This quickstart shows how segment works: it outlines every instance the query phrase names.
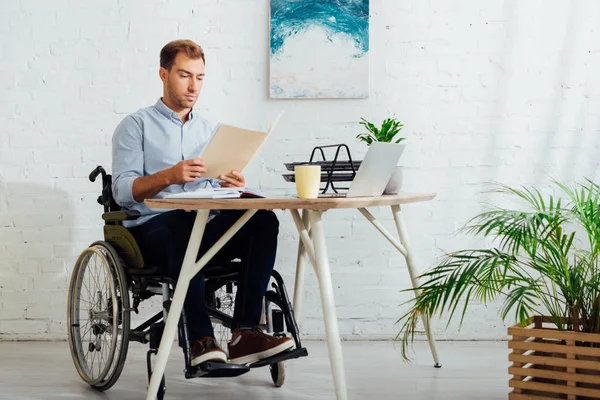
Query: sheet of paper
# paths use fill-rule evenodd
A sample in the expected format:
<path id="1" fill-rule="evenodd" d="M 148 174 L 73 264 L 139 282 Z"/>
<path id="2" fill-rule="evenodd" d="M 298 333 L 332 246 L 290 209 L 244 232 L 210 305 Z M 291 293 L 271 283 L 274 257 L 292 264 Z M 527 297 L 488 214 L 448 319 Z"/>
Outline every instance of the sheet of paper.
<path id="1" fill-rule="evenodd" d="M 169 194 L 165 198 L 173 198 L 177 199 L 186 198 L 239 198 L 244 191 L 244 188 L 203 188 L 192 191 Z"/>
<path id="2" fill-rule="evenodd" d="M 274 129 L 283 114 L 282 110 L 277 116 L 271 125 L 268 132 L 263 132 L 244 129 L 224 124 L 220 126 L 205 150 L 200 157 L 206 162 L 207 172 L 202 176 L 206 178 L 216 178 L 234 171 L 242 172 L 251 161 L 256 157 L 267 138 Z"/>
<path id="3" fill-rule="evenodd" d="M 169 194 L 164 198 L 171 199 L 192 199 L 211 198 L 215 199 L 230 198 L 263 198 L 266 196 L 257 189 L 245 188 L 202 188 L 197 190 L 193 191 Z"/>
<path id="4" fill-rule="evenodd" d="M 217 178 L 221 175 L 227 174 L 234 170 L 240 172 L 242 172 L 254 157 L 268 136 L 267 133 L 238 128 L 228 125 L 221 125 L 204 152 L 200 157 L 205 161 L 207 168 L 207 172 L 202 176 L 206 178 Z"/>

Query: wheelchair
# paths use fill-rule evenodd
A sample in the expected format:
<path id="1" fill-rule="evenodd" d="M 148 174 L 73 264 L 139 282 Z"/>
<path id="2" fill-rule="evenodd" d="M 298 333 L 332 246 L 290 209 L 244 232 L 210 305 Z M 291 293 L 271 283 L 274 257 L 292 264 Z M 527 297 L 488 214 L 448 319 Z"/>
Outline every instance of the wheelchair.
<path id="1" fill-rule="evenodd" d="M 163 274 L 160 267 L 144 259 L 139 248 L 130 232 L 122 225 L 122 221 L 139 219 L 140 212 L 120 209 L 112 195 L 112 177 L 99 165 L 88 176 L 92 183 L 102 174 L 102 193 L 97 200 L 104 208 L 104 240 L 94 242 L 80 254 L 73 269 L 69 285 L 67 318 L 68 340 L 74 365 L 82 380 L 96 390 L 101 392 L 113 387 L 123 370 L 130 341 L 150 345 L 145 361 L 149 380 L 152 373 L 152 357 L 157 354 L 176 282 Z M 308 352 L 301 344 L 298 328 L 282 277 L 277 271 L 273 271 L 270 286 L 265 296 L 261 326 L 265 331 L 276 336 L 291 335 L 296 347 L 275 356 L 247 365 L 240 365 L 208 361 L 191 367 L 191 344 L 189 339 L 185 311 L 181 316 L 178 326 L 178 342 L 183 351 L 185 365 L 184 372 L 187 379 L 198 377 L 235 377 L 248 372 L 254 368 L 269 366 L 271 378 L 275 386 L 281 387 L 285 380 L 285 361 L 307 356 Z M 206 301 L 209 314 L 214 326 L 216 338 L 225 350 L 232 321 L 236 286 L 241 265 L 241 260 L 233 260 L 227 265 L 209 264 L 202 269 L 206 282 Z M 158 295 L 162 295 L 162 310 L 137 327 L 131 327 L 131 312 L 139 313 L 139 303 Z M 164 375 L 158 391 L 158 400 L 164 399 L 166 390 Z"/>

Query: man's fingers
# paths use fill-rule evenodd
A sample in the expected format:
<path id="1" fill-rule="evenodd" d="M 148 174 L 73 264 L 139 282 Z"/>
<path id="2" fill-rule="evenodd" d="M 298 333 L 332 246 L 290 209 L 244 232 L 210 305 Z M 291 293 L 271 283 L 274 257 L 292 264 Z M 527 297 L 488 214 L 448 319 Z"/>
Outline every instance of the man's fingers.
<path id="1" fill-rule="evenodd" d="M 206 173 L 207 169 L 205 167 L 197 166 L 192 166 L 194 167 L 190 167 L 190 172 L 193 173 L 197 173 L 202 174 Z"/>
<path id="2" fill-rule="evenodd" d="M 244 185 L 244 181 L 241 181 L 236 178 L 227 175 L 223 175 L 219 178 L 223 181 L 227 182 L 230 186 L 237 187 L 243 187 Z"/>
<path id="3" fill-rule="evenodd" d="M 230 183 L 235 184 L 239 182 L 235 177 L 232 177 L 228 175 L 224 175 L 220 176 L 220 179 L 226 181 Z"/>
<path id="4" fill-rule="evenodd" d="M 201 159 L 200 158 L 197 158 L 189 160 L 188 161 L 190 165 L 205 166 L 205 162 Z"/>
<path id="5" fill-rule="evenodd" d="M 243 176 L 239 173 L 235 171 L 233 171 L 229 173 L 230 174 L 220 176 L 220 180 L 221 179 L 225 180 L 227 178 L 228 180 L 240 182 L 240 181 L 244 181 L 244 180 Z"/>
<path id="6" fill-rule="evenodd" d="M 206 171 L 206 167 L 193 166 L 189 167 L 186 175 L 192 179 L 192 181 L 197 178 L 201 178 Z"/>

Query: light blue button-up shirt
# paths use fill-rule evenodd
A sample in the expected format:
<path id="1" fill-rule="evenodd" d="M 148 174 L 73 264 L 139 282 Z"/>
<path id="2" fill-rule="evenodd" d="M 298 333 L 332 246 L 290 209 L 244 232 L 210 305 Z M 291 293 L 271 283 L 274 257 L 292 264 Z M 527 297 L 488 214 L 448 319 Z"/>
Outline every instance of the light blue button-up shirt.
<path id="1" fill-rule="evenodd" d="M 178 114 L 170 109 L 159 99 L 154 106 L 142 109 L 126 117 L 117 127 L 113 136 L 112 151 L 112 185 L 113 197 L 122 208 L 139 211 L 142 215 L 139 219 L 132 221 L 125 221 L 123 226 L 130 227 L 139 225 L 166 210 L 150 209 L 142 202 L 136 202 L 132 193 L 133 181 L 139 177 L 151 175 L 171 167 L 183 160 L 192 159 L 200 156 L 218 128 L 218 124 L 210 122 L 202 118 L 193 109 L 189 114 L 188 121 L 183 124 Z M 184 192 L 206 187 L 218 187 L 218 179 L 197 178 L 193 183 L 170 185 L 152 198 L 165 198 L 168 194 Z"/>

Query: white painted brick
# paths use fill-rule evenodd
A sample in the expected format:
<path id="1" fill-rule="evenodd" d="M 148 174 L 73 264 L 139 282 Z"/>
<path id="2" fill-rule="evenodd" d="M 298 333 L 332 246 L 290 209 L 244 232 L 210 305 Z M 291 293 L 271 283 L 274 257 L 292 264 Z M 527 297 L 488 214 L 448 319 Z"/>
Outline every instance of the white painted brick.
<path id="1" fill-rule="evenodd" d="M 35 320 L 25 319 L 21 319 L 17 320 L 2 320 L 2 324 L 0 326 L 0 334 L 14 334 L 12 335 L 21 334 L 43 334 L 48 332 L 48 320 L 46 319 Z"/>
<path id="2" fill-rule="evenodd" d="M 18 267 L 19 274 L 24 275 L 35 275 L 40 272 L 41 266 L 39 261 L 34 259 L 25 259 L 19 261 L 19 269 Z"/>
<path id="3" fill-rule="evenodd" d="M 67 275 L 63 273 L 58 274 L 56 273 L 42 273 L 35 276 L 33 282 L 33 288 L 38 291 L 55 290 L 62 290 L 66 291 L 68 287 L 69 280 Z"/>
<path id="4" fill-rule="evenodd" d="M 41 212 L 33 213 L 24 214 L 26 213 L 13 213 L 12 219 L 14 226 L 18 228 L 28 227 L 53 226 L 60 224 L 61 216 L 55 213 L 43 213 Z"/>
<path id="5" fill-rule="evenodd" d="M 98 188 L 93 185 L 90 185 L 90 182 L 88 178 L 76 178 L 65 177 L 61 178 L 57 178 L 55 181 L 55 188 L 61 191 L 68 192 L 77 187 L 78 192 L 85 193 L 94 193 L 99 192 Z M 68 173 L 70 174 L 70 169 Z"/>
<path id="6" fill-rule="evenodd" d="M 32 289 L 33 277 L 16 274 L 11 277 L 7 278 L 3 278 L 0 284 L 0 288 L 4 292 L 21 292 Z"/>
<path id="7" fill-rule="evenodd" d="M 20 320 L 26 318 L 26 308 L 8 299 L 4 302 L 1 295 L 0 297 L 0 332 L 2 332 L 2 327 L 3 321 L 10 319 Z"/>
<path id="8" fill-rule="evenodd" d="M 53 246 L 50 244 L 28 243 L 21 243 L 17 244 L 8 244 L 6 252 L 7 258 L 21 259 L 26 258 L 45 258 L 50 257 L 53 253 Z"/>
<path id="9" fill-rule="evenodd" d="M 53 227 L 37 228 L 23 228 L 22 233 L 23 241 L 27 243 L 49 243 L 68 242 L 71 236 L 69 227 L 63 226 L 51 226 Z"/>
<path id="10" fill-rule="evenodd" d="M 24 179 L 24 170 L 22 166 L 12 165 L 5 165 L 0 172 L 0 178 L 7 181 L 16 181 Z"/>
<path id="11" fill-rule="evenodd" d="M 4 244 L 15 243 L 21 243 L 23 239 L 22 238 L 22 231 L 18 229 L 14 228 L 0 227 L 0 243 Z"/>
<path id="12" fill-rule="evenodd" d="M 82 244 L 57 245 L 55 245 L 53 251 L 55 256 L 60 258 L 67 257 L 74 257 L 79 255 L 84 249 L 88 247 L 87 244 L 80 243 Z"/>
<path id="13" fill-rule="evenodd" d="M 48 163 L 71 162 L 76 163 L 81 162 L 82 158 L 81 152 L 77 150 L 69 150 L 47 149 L 41 148 L 34 151 L 34 158 L 35 162 L 42 163 Z"/>
<path id="14" fill-rule="evenodd" d="M 59 139 L 55 136 L 51 136 L 43 134 L 34 134 L 23 132 L 18 132 L 12 134 L 9 139 L 9 144 L 11 148 L 23 148 L 27 149 L 31 148 L 50 147 L 56 147 Z"/>
<path id="15" fill-rule="evenodd" d="M 16 276 L 18 275 L 18 260 L 12 260 L 6 259 L 0 256 L 0 279 Z M 5 250 L 4 246 L 0 246 L 0 255 L 2 255 Z"/>
<path id="16" fill-rule="evenodd" d="M 24 212 L 31 211 L 35 209 L 34 199 L 30 198 L 24 198 L 24 195 L 20 195 L 18 196 L 10 196 L 6 198 L 6 202 L 9 209 L 13 212 Z"/>
<path id="17" fill-rule="evenodd" d="M 67 296 L 65 296 L 63 291 L 44 291 L 43 294 L 45 295 L 46 301 L 39 301 L 34 304 L 27 306 L 25 311 L 27 319 L 45 319 L 54 314 L 54 310 L 58 309 L 67 310 Z"/>
<path id="18" fill-rule="evenodd" d="M 28 163 L 33 162 L 33 156 L 34 152 L 32 150 L 24 149 L 9 149 L 0 151 L 0 161 L 4 164 L 8 165 L 15 164 L 22 166 L 24 163 Z"/>

